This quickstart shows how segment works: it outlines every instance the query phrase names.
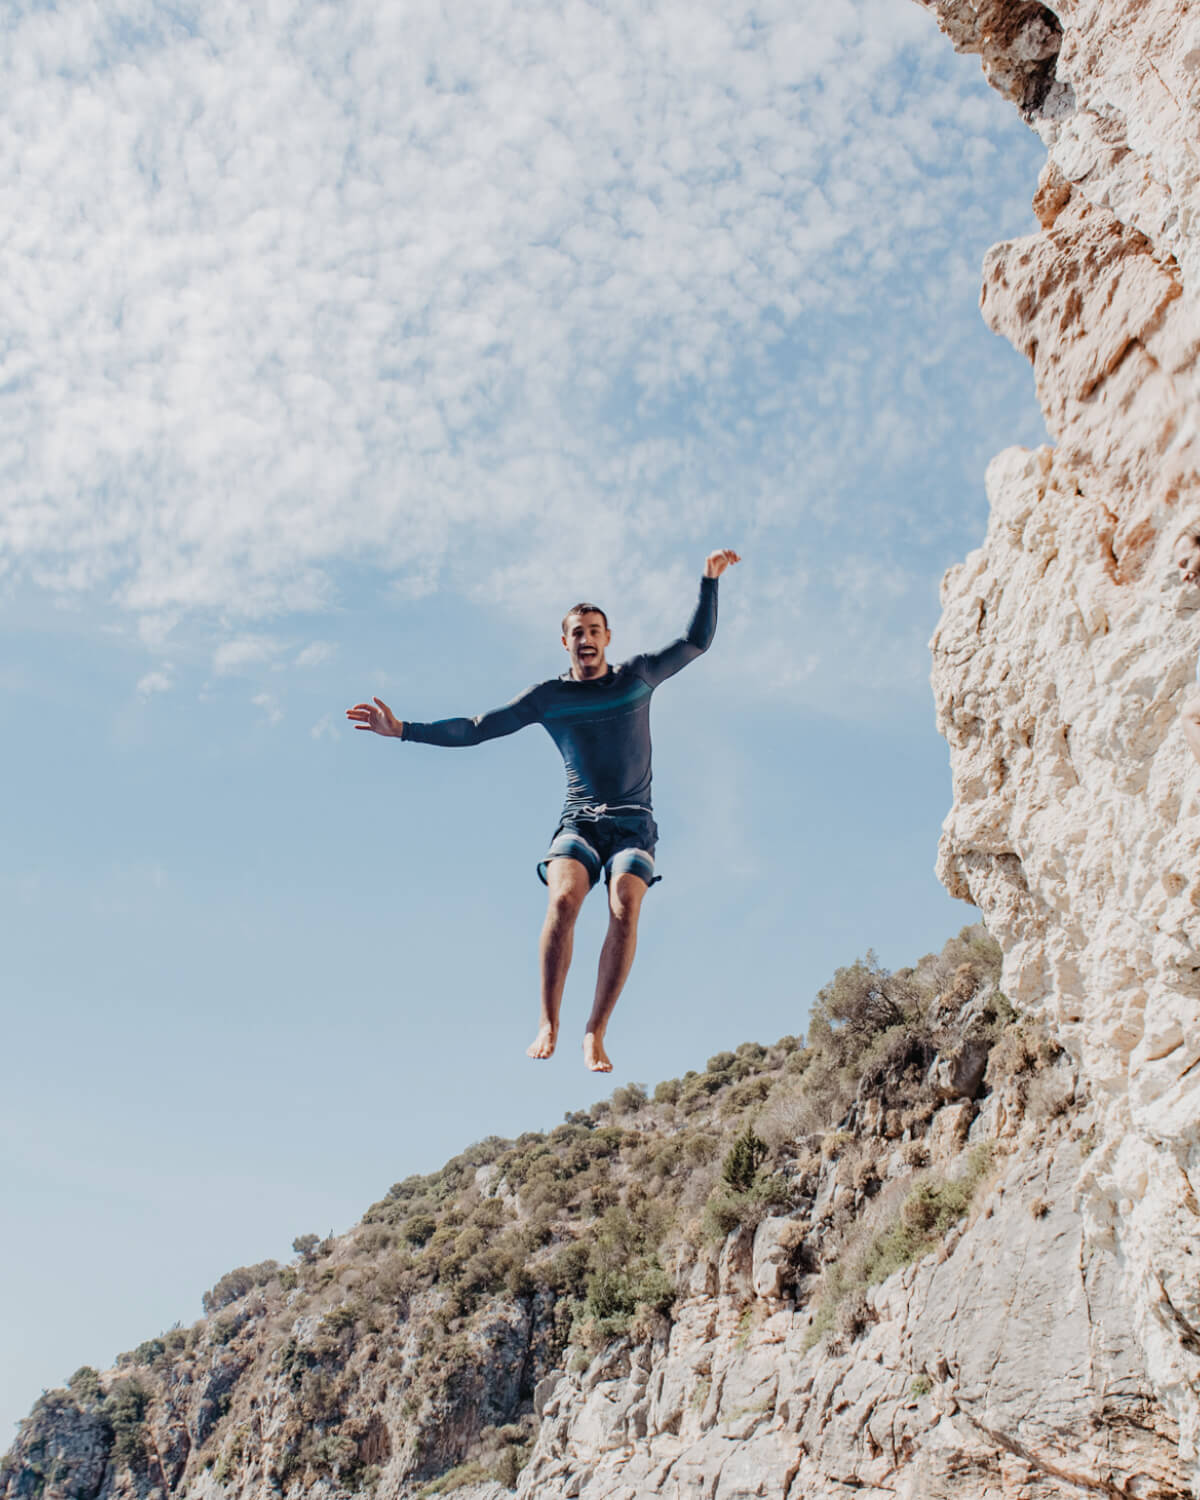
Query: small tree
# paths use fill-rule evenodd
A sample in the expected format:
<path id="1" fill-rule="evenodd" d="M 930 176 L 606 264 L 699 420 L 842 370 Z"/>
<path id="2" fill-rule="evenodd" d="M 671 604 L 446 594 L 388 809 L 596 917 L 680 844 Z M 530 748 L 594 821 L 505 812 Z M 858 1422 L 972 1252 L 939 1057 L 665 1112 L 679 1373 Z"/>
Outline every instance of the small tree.
<path id="1" fill-rule="evenodd" d="M 316 1250 L 320 1242 L 320 1237 L 316 1234 L 310 1233 L 297 1236 L 292 1243 L 292 1249 L 297 1254 L 307 1263 L 314 1259 Z"/>
<path id="2" fill-rule="evenodd" d="M 768 1153 L 768 1146 L 754 1131 L 752 1125 L 747 1124 L 746 1128 L 735 1140 L 724 1160 L 722 1171 L 723 1180 L 736 1191 L 746 1192 L 753 1186 L 758 1170 Z"/>
<path id="3" fill-rule="evenodd" d="M 902 976 L 895 975 L 880 965 L 873 951 L 869 950 L 866 957 L 838 969 L 833 979 L 820 990 L 811 1016 L 808 1041 L 812 1045 L 839 1034 L 856 1038 L 866 1038 L 905 1020 L 905 1005 L 909 998 L 908 988 Z"/>

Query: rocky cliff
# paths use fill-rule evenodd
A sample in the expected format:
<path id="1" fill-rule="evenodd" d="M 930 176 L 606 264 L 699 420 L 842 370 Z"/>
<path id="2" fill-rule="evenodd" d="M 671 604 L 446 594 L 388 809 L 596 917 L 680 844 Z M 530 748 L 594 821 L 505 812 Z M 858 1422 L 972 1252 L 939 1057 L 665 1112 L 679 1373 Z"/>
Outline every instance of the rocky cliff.
<path id="1" fill-rule="evenodd" d="M 955 803 L 944 828 L 940 873 L 951 892 L 976 902 L 1005 951 L 1004 987 L 1019 1005 L 1043 1015 L 1077 1064 L 1097 1107 L 1098 1144 L 1080 1176 L 1087 1245 L 1112 1253 L 1147 1370 L 1180 1426 L 1183 1452 L 1194 1465 L 1200 1440 L 1200 1214 L 1195 1189 L 1200 1153 L 1200 774 L 1182 742 L 1176 716 L 1193 677 L 1200 640 L 1197 591 L 1172 578 L 1171 545 L 1181 526 L 1200 518 L 1200 314 L 1200 15 L 1193 6 L 1112 0 L 1061 6 L 935 3 L 930 7 L 958 49 L 980 54 L 989 79 L 1022 109 L 1049 149 L 1035 204 L 1039 233 L 993 249 L 984 265 L 983 316 L 1030 358 L 1054 448 L 1001 453 L 987 474 L 992 516 L 985 545 L 945 579 L 943 617 L 933 644 L 938 720 L 951 746 Z"/>

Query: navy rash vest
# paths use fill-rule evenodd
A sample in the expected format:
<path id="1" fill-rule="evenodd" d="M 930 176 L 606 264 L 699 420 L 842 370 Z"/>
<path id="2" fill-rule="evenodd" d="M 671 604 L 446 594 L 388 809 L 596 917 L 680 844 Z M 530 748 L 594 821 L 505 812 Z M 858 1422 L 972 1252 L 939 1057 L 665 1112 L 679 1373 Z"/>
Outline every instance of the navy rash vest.
<path id="1" fill-rule="evenodd" d="M 717 623 L 717 580 L 704 577 L 694 614 L 684 635 L 658 652 L 637 655 L 595 679 L 577 680 L 568 673 L 533 686 L 502 707 L 473 718 L 455 718 L 427 723 L 404 722 L 402 739 L 448 747 L 465 747 L 510 734 L 534 722 L 545 726 L 563 757 L 567 780 L 564 813 L 601 806 L 651 808 L 651 746 L 649 704 L 655 688 L 709 648 Z"/>

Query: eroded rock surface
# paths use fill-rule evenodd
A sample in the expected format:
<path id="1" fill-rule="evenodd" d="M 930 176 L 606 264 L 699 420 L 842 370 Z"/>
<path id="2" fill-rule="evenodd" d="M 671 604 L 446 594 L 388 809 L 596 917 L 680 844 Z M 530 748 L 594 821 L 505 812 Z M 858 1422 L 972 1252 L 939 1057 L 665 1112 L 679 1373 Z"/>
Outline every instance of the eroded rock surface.
<path id="1" fill-rule="evenodd" d="M 1035 203 L 1041 232 L 994 249 L 987 259 L 982 303 L 986 319 L 1031 359 L 1054 448 L 1000 454 L 987 474 L 992 513 L 986 544 L 945 579 L 943 617 L 933 644 L 939 722 L 951 746 L 955 793 L 941 848 L 941 875 L 952 892 L 976 902 L 1005 950 L 1005 988 L 1020 1005 L 1043 1012 L 1077 1061 L 1098 1106 L 1099 1143 L 1080 1178 L 1090 1246 L 1111 1246 L 1151 1381 L 1174 1410 L 1185 1456 L 1194 1463 L 1200 1443 L 1200 1213 L 1194 1188 L 1200 1152 L 1200 778 L 1178 731 L 1177 713 L 1193 679 L 1200 636 L 1197 597 L 1172 579 L 1170 545 L 1181 526 L 1200 517 L 1200 13 L 1188 5 L 1110 0 L 1059 6 L 1054 78 L 1039 101 L 1019 85 L 1023 32 L 1001 24 L 1019 8 L 934 3 L 930 7 L 958 48 L 981 53 L 988 76 L 1022 107 L 1047 144 L 1049 158 Z"/>
<path id="2" fill-rule="evenodd" d="M 954 1232 L 940 1251 L 868 1290 L 856 1324 L 831 1342 L 812 1345 L 810 1311 L 800 1302 L 755 1296 L 759 1265 L 779 1231 L 733 1237 L 695 1281 L 704 1289 L 678 1306 L 673 1325 L 651 1346 L 610 1346 L 582 1372 L 561 1376 L 547 1402 L 536 1452 L 518 1487 L 524 1500 L 612 1500 L 779 1497 L 795 1500 L 900 1497 L 910 1500 L 1049 1500 L 1066 1495 L 1185 1496 L 1192 1492 L 1177 1453 L 1177 1429 L 1153 1392 L 1118 1284 L 1120 1267 L 1109 1252 L 1089 1249 L 1071 1199 L 1082 1150 L 1069 1120 L 1013 1129 L 1012 1099 L 975 1115 L 976 1146 L 1007 1115 L 1003 1162 L 967 1228 Z"/>

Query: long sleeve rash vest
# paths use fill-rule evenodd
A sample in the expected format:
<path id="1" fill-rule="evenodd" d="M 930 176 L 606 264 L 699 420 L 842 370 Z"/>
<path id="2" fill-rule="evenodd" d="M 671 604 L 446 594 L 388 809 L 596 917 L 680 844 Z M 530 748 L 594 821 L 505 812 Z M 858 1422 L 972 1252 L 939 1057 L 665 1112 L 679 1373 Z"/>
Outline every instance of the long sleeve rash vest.
<path id="1" fill-rule="evenodd" d="M 655 688 L 705 651 L 714 637 L 717 619 L 717 579 L 702 578 L 699 599 L 686 633 L 660 651 L 635 656 L 596 679 L 577 680 L 569 672 L 531 687 L 504 706 L 473 718 L 455 718 L 426 723 L 404 722 L 402 739 L 448 747 L 470 746 L 513 733 L 531 723 L 541 723 L 554 740 L 564 760 L 566 775 L 565 812 L 595 806 L 651 808 L 651 745 L 649 706 Z"/>

